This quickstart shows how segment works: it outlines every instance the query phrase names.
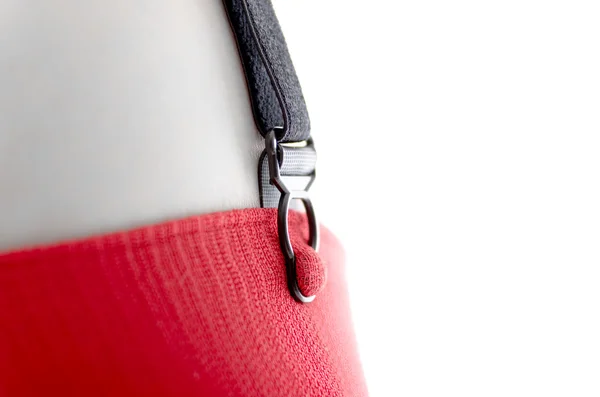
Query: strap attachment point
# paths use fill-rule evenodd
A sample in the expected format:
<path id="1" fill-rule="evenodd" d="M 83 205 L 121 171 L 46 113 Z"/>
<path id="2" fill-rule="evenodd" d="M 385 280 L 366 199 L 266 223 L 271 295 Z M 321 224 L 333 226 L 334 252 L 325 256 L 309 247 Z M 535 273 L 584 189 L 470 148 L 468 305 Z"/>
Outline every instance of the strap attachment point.
<path id="1" fill-rule="evenodd" d="M 281 194 L 278 207 L 278 233 L 280 245 L 286 263 L 288 286 L 293 297 L 298 301 L 304 303 L 308 303 L 313 301 L 315 296 L 307 296 L 303 295 L 299 288 L 296 269 L 296 259 L 289 235 L 288 218 L 290 204 L 293 199 L 297 199 L 301 200 L 306 210 L 306 213 L 309 224 L 309 245 L 316 251 L 318 251 L 319 245 L 319 229 L 314 209 L 307 190 L 310 185 L 304 190 L 293 190 L 289 189 L 282 179 L 281 170 L 281 164 L 286 159 L 280 159 L 282 151 L 276 137 L 275 131 L 271 130 L 265 137 L 266 155 L 268 163 L 270 183 L 278 189 Z M 306 145 L 312 145 L 312 140 L 308 140 Z M 313 173 L 311 183 L 314 178 L 314 171 Z"/>

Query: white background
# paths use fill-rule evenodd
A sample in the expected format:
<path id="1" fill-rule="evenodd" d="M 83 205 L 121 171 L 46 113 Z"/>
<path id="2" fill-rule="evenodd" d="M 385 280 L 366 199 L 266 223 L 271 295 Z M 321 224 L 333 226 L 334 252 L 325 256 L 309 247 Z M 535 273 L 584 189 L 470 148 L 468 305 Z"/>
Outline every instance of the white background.
<path id="1" fill-rule="evenodd" d="M 366 377 L 372 396 L 600 396 L 600 4 L 596 1 L 406 1 L 274 0 L 308 101 L 320 157 L 316 204 L 322 221 L 343 240 L 348 254 L 348 274 L 354 320 Z"/>

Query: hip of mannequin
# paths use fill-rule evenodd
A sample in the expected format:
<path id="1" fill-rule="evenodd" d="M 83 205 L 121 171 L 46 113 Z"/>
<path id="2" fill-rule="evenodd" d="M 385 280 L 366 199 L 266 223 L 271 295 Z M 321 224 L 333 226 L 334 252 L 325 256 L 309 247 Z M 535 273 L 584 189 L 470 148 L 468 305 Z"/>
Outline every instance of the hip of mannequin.
<path id="1" fill-rule="evenodd" d="M 119 0 L 54 0 L 41 2 L 33 0 L 7 0 L 0 2 L 0 251 L 52 243 L 121 230 L 199 214 L 258 206 L 257 165 L 263 142 L 253 121 L 243 72 L 224 9 L 220 1 L 190 0 L 134 2 Z"/>

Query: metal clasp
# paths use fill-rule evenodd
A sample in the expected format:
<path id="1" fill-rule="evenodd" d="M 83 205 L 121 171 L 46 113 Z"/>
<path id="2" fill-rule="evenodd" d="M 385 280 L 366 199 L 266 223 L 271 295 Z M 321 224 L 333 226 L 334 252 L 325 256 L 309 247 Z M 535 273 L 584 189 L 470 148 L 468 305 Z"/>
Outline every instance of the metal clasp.
<path id="1" fill-rule="evenodd" d="M 316 251 L 318 251 L 319 245 L 319 229 L 313 206 L 307 191 L 303 190 L 289 190 L 283 181 L 280 173 L 279 144 L 276 137 L 275 130 L 271 130 L 265 137 L 266 153 L 268 159 L 270 182 L 273 185 L 280 191 L 281 195 L 278 207 L 278 233 L 281 250 L 284 256 L 287 273 L 287 280 L 289 289 L 293 297 L 298 301 L 304 303 L 308 303 L 313 301 L 315 296 L 307 296 L 303 295 L 299 288 L 296 270 L 296 257 L 290 240 L 288 224 L 288 216 L 290 204 L 293 199 L 297 199 L 301 200 L 305 208 L 307 217 L 309 224 L 309 244 Z"/>

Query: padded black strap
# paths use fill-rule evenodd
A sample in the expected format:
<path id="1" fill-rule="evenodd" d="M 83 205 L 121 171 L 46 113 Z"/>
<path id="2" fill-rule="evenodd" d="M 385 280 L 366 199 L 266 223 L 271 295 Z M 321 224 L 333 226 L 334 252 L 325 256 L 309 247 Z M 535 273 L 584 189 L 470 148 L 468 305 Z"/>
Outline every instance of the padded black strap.
<path id="1" fill-rule="evenodd" d="M 270 0 L 223 0 L 238 46 L 248 85 L 255 120 L 260 131 L 263 136 L 272 130 L 276 130 L 278 142 L 297 142 L 307 140 L 310 136 L 310 122 L 303 94 L 281 29 Z"/>
<path id="2" fill-rule="evenodd" d="M 291 294 L 298 302 L 309 303 L 316 295 L 306 296 L 299 286 L 296 256 L 290 239 L 288 221 L 290 206 L 293 199 L 300 200 L 304 205 L 309 226 L 309 245 L 317 252 L 319 245 L 319 226 L 308 191 L 315 177 L 316 152 L 310 134 L 310 123 L 303 95 L 280 27 L 270 0 L 223 0 L 238 46 L 248 84 L 255 121 L 265 140 L 265 150 L 259 160 L 258 175 L 261 207 L 277 207 L 277 227 L 280 246 L 286 264 L 288 287 Z"/>

